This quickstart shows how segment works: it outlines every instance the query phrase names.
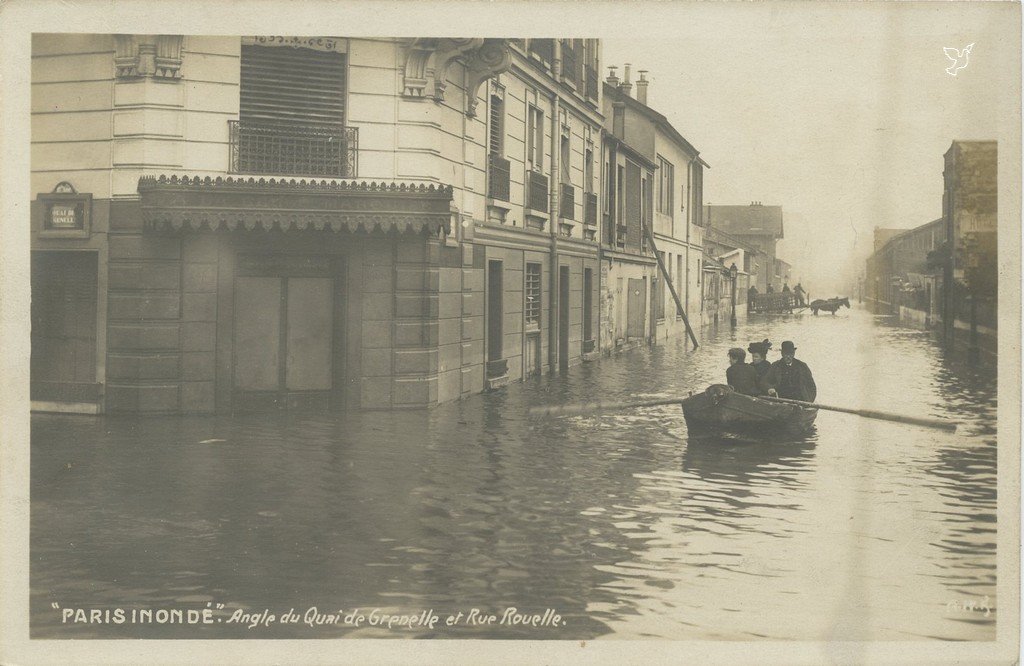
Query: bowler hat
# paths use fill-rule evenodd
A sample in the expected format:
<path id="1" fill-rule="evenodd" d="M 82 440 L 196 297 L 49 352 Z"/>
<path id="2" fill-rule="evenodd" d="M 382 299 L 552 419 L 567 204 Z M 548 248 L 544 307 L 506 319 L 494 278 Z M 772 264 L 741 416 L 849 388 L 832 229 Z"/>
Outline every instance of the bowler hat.
<path id="1" fill-rule="evenodd" d="M 793 352 L 797 349 L 792 341 L 784 341 L 781 346 L 781 352 L 784 354 L 788 352 Z"/>

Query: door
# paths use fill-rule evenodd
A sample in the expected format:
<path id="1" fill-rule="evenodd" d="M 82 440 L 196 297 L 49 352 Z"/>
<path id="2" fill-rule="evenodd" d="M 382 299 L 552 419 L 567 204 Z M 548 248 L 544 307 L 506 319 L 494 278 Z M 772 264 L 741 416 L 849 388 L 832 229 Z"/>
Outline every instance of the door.
<path id="1" fill-rule="evenodd" d="M 558 346 L 559 368 L 562 372 L 569 368 L 569 322 L 570 300 L 570 270 L 568 266 L 559 266 L 558 314 Z"/>
<path id="2" fill-rule="evenodd" d="M 583 351 L 586 353 L 592 351 L 594 347 L 593 338 L 593 270 L 589 268 L 584 268 L 583 291 Z"/>
<path id="3" fill-rule="evenodd" d="M 277 408 L 328 409 L 333 388 L 334 296 L 335 279 L 329 277 L 238 276 L 235 281 L 234 306 L 234 409 L 239 410 L 259 410 Z"/>
<path id="4" fill-rule="evenodd" d="M 96 403 L 99 399 L 99 386 L 96 381 L 97 287 L 97 253 L 90 251 L 37 251 L 31 253 L 31 323 L 30 388 L 31 400 L 70 403 Z"/>
<path id="5" fill-rule="evenodd" d="M 487 377 L 492 378 L 501 377 L 507 374 L 507 364 L 503 354 L 503 263 L 498 260 L 492 260 L 488 262 L 487 284 Z"/>
<path id="6" fill-rule="evenodd" d="M 627 323 L 626 338 L 640 338 L 644 337 L 646 307 L 646 278 L 639 279 L 629 278 L 628 282 L 627 305 Z"/>

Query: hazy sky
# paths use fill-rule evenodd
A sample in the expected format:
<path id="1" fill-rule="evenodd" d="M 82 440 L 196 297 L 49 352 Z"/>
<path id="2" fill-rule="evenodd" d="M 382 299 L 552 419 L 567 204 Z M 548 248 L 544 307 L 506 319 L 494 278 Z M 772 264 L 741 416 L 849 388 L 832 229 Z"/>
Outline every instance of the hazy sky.
<path id="1" fill-rule="evenodd" d="M 786 238 L 780 245 L 780 256 L 794 264 L 794 274 L 819 295 L 845 290 L 870 249 L 873 227 L 911 228 L 941 216 L 943 155 L 953 139 L 999 139 L 1019 143 L 1019 11 L 1010 4 L 976 3 L 810 5 L 737 3 L 728 5 L 687 5 L 645 39 L 607 36 L 603 42 L 605 65 L 631 63 L 633 71 L 649 69 L 649 104 L 667 116 L 712 167 L 705 175 L 705 204 L 746 204 L 753 201 L 783 206 Z M 962 48 L 974 42 L 968 66 L 954 77 L 947 74 L 943 46 Z M 1001 142 L 1000 160 L 1020 152 Z"/>

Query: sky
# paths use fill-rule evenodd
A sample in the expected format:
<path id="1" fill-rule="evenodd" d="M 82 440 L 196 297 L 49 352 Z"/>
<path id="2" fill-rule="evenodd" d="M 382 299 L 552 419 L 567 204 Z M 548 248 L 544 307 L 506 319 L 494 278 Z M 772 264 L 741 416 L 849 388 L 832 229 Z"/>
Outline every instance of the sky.
<path id="1" fill-rule="evenodd" d="M 843 4 L 736 3 L 683 5 L 649 23 L 651 31 L 631 25 L 631 36 L 615 33 L 602 37 L 604 66 L 631 63 L 635 82 L 637 69 L 649 70 L 648 104 L 665 115 L 711 166 L 704 179 L 704 203 L 782 205 L 786 237 L 778 246 L 779 256 L 793 264 L 793 276 L 819 295 L 852 294 L 852 284 L 871 250 L 873 227 L 912 228 L 942 216 L 943 156 L 953 140 L 1000 140 L 1000 162 L 1012 155 L 1019 165 L 1020 46 L 1019 6 L 998 3 L 909 3 Z M 963 48 L 973 43 L 967 66 L 951 77 L 943 47 Z"/>

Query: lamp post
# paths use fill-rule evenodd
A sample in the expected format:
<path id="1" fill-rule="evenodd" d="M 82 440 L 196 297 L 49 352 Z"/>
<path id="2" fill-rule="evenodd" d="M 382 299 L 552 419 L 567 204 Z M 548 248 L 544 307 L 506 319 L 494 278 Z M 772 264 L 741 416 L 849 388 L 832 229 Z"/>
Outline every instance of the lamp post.
<path id="1" fill-rule="evenodd" d="M 737 324 L 736 313 L 736 283 L 738 272 L 737 265 L 733 262 L 729 269 L 729 273 L 731 280 L 732 293 L 731 294 L 731 316 L 730 323 L 732 328 L 735 328 Z"/>

